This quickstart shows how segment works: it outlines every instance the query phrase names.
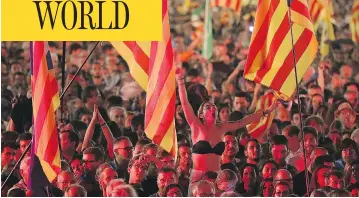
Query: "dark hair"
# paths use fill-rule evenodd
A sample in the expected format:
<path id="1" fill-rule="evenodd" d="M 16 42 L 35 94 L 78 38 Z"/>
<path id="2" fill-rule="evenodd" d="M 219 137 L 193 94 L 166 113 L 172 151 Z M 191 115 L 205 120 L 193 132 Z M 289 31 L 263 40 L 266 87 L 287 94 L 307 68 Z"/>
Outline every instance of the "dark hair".
<path id="1" fill-rule="evenodd" d="M 304 125 L 307 126 L 313 121 L 321 125 L 322 126 L 324 126 L 324 122 L 322 118 L 318 116 L 314 115 L 312 115 L 305 119 Z"/>
<path id="2" fill-rule="evenodd" d="M 19 188 L 13 188 L 9 190 L 7 194 L 7 197 L 26 197 L 26 194 L 24 190 Z"/>
<path id="3" fill-rule="evenodd" d="M 187 74 L 188 76 L 192 76 L 196 77 L 200 76 L 200 72 L 196 69 L 190 69 Z"/>
<path id="4" fill-rule="evenodd" d="M 107 98 L 107 108 L 109 109 L 114 106 L 123 106 L 123 101 L 122 97 L 118 96 L 111 96 Z"/>
<path id="5" fill-rule="evenodd" d="M 136 131 L 139 126 L 144 126 L 145 116 L 145 115 L 141 113 L 141 114 L 134 115 L 131 122 L 131 127 L 133 127 Z"/>
<path id="6" fill-rule="evenodd" d="M 298 127 L 294 125 L 289 125 L 287 126 L 282 130 L 287 129 L 288 129 L 288 135 L 289 137 L 293 137 L 295 136 L 299 137 L 300 133 L 300 131 L 299 127 Z"/>
<path id="7" fill-rule="evenodd" d="M 165 150 L 161 149 L 157 152 L 156 157 L 156 158 L 160 159 L 160 160 L 164 158 L 164 157 L 171 156 L 173 156 Z"/>
<path id="8" fill-rule="evenodd" d="M 32 134 L 27 132 L 23 133 L 18 137 L 17 141 L 19 144 L 20 141 L 27 140 L 32 140 Z"/>
<path id="9" fill-rule="evenodd" d="M 343 87 L 344 93 L 347 91 L 348 87 L 352 85 L 356 86 L 356 87 L 359 92 L 359 84 L 355 82 L 351 81 L 347 82 L 346 85 L 345 83 Z"/>
<path id="10" fill-rule="evenodd" d="M 82 100 L 86 103 L 88 98 L 91 98 L 92 97 L 92 93 L 93 91 L 97 91 L 97 88 L 94 86 L 90 85 L 90 86 L 85 87 L 82 92 L 81 95 Z"/>
<path id="11" fill-rule="evenodd" d="M 203 176 L 202 178 L 206 178 L 205 177 L 209 179 L 216 179 L 218 175 L 218 173 L 213 171 L 207 171 Z"/>
<path id="12" fill-rule="evenodd" d="M 96 161 L 101 160 L 103 160 L 104 156 L 104 154 L 102 150 L 98 147 L 90 147 L 86 148 L 83 152 L 83 154 L 93 154 L 95 157 Z"/>
<path id="13" fill-rule="evenodd" d="M 272 159 L 270 159 L 268 160 L 262 161 L 258 166 L 258 167 L 260 171 L 261 172 L 262 172 L 265 165 L 270 163 L 276 165 L 274 166 L 278 169 L 279 168 L 277 163 Z"/>
<path id="14" fill-rule="evenodd" d="M 309 86 L 308 89 L 321 89 L 321 87 L 320 86 L 316 84 L 313 84 Z"/>
<path id="15" fill-rule="evenodd" d="M 228 136 L 227 135 L 236 137 L 236 135 L 232 132 L 226 132 L 224 136 Z"/>
<path id="16" fill-rule="evenodd" d="M 167 194 L 169 191 L 170 190 L 173 188 L 177 188 L 180 189 L 182 196 L 185 196 L 185 194 L 182 188 L 179 184 L 170 184 L 164 188 L 164 194 L 167 198 Z"/>
<path id="17" fill-rule="evenodd" d="M 75 147 L 77 147 L 79 143 L 79 135 L 75 132 L 71 130 L 63 130 L 65 131 L 61 131 L 60 134 L 67 133 L 69 133 L 69 139 L 71 142 L 75 142 Z"/>
<path id="18" fill-rule="evenodd" d="M 260 196 L 263 196 L 264 185 L 266 182 L 270 182 L 272 186 L 273 184 L 273 178 L 267 178 L 263 180 L 260 185 Z M 272 196 L 271 194 L 270 196 Z"/>
<path id="19" fill-rule="evenodd" d="M 177 174 L 176 170 L 170 167 L 164 167 L 160 169 L 159 168 L 158 175 L 161 173 L 167 173 L 172 172 L 177 178 Z"/>
<path id="20" fill-rule="evenodd" d="M 246 98 L 246 101 L 250 103 L 252 99 L 250 95 L 246 92 L 239 92 L 235 94 L 235 97 L 242 97 Z"/>
<path id="21" fill-rule="evenodd" d="M 253 138 L 252 138 L 248 140 L 245 146 L 245 150 L 247 150 L 247 149 L 249 142 L 255 142 L 260 149 L 261 147 L 261 145 L 257 139 Z"/>
<path id="22" fill-rule="evenodd" d="M 182 143 L 178 145 L 178 148 L 185 147 L 191 148 L 191 145 L 188 143 Z"/>
<path id="23" fill-rule="evenodd" d="M 19 135 L 16 131 L 4 131 L 6 132 L 2 132 L 1 139 L 2 137 L 1 142 L 4 143 L 16 143 L 17 139 L 18 139 Z"/>
<path id="24" fill-rule="evenodd" d="M 336 130 L 341 133 L 344 131 L 344 127 L 343 123 L 339 120 L 334 120 L 331 124 L 329 128 L 329 131 Z"/>
<path id="25" fill-rule="evenodd" d="M 333 170 L 335 171 L 331 171 L 325 175 L 326 178 L 330 178 L 329 177 L 334 175 L 335 176 L 341 179 L 345 178 L 344 177 L 344 174 L 341 172 L 337 170 Z"/>
<path id="26" fill-rule="evenodd" d="M 275 145 L 279 145 L 283 144 L 284 145 L 288 148 L 288 142 L 287 138 L 283 135 L 273 135 L 271 139 L 271 146 Z"/>
<path id="27" fill-rule="evenodd" d="M 74 43 L 70 45 L 69 54 L 72 54 L 74 50 L 75 51 L 79 49 L 83 49 L 83 48 L 80 44 L 76 43 Z"/>
<path id="28" fill-rule="evenodd" d="M 137 141 L 136 145 L 142 145 L 143 146 L 151 143 L 152 142 L 148 139 L 141 139 Z"/>
<path id="29" fill-rule="evenodd" d="M 220 167 L 221 171 L 222 170 L 228 169 L 231 170 L 236 173 L 239 173 L 239 170 L 237 166 L 233 163 L 225 163 L 224 165 L 223 163 Z"/>
<path id="30" fill-rule="evenodd" d="M 237 121 L 243 119 L 244 117 L 243 113 L 242 113 L 238 111 L 232 111 L 234 112 L 230 113 L 229 117 L 229 121 Z"/>
<path id="31" fill-rule="evenodd" d="M 125 136 L 121 136 L 117 138 L 113 141 L 113 143 L 114 145 L 124 140 L 126 140 L 130 142 L 132 141 L 128 138 L 130 137 Z"/>
<path id="32" fill-rule="evenodd" d="M 318 141 L 318 133 L 316 129 L 312 127 L 308 126 L 307 126 L 303 128 L 303 133 L 304 135 L 308 134 L 312 134 Z"/>
<path id="33" fill-rule="evenodd" d="M 349 138 L 345 138 L 347 139 L 342 140 L 341 147 L 341 151 L 350 147 L 351 145 L 352 147 L 355 151 L 356 155 L 359 156 L 358 148 L 357 145 L 355 141 Z"/>
<path id="34" fill-rule="evenodd" d="M 254 170 L 256 174 L 257 179 L 259 176 L 259 171 L 257 166 L 253 164 L 245 163 L 240 167 L 239 166 L 239 171 L 242 179 L 244 171 L 244 169 L 247 167 L 252 167 Z"/>
<path id="35" fill-rule="evenodd" d="M 2 143 L 1 146 L 1 152 L 3 152 L 5 148 L 8 148 L 6 147 L 16 150 L 17 148 L 16 144 L 12 143 L 10 143 L 4 142 L 6 143 Z"/>

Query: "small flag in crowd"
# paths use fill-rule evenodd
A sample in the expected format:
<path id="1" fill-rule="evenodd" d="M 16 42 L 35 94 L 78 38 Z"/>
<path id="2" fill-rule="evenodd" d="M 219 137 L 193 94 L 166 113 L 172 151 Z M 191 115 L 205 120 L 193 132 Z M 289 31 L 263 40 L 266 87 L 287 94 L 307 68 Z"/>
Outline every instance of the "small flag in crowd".
<path id="1" fill-rule="evenodd" d="M 226 8 L 231 9 L 237 14 L 240 14 L 241 10 L 241 0 L 209 0 L 211 1 L 210 3 L 211 7 L 222 7 Z"/>
<path id="2" fill-rule="evenodd" d="M 212 25 L 212 21 L 210 5 L 210 0 L 206 0 L 205 11 L 205 26 L 203 44 L 203 48 L 202 53 L 203 57 L 207 59 L 208 60 L 212 57 L 213 53 L 213 36 Z"/>
<path id="3" fill-rule="evenodd" d="M 352 35 L 352 39 L 355 43 L 359 43 L 359 0 L 354 0 L 353 7 L 352 6 L 351 20 L 350 24 Z"/>
<path id="4" fill-rule="evenodd" d="M 292 51 L 292 46 L 291 23 L 288 16 L 289 8 L 286 1 L 280 0 L 261 0 L 258 4 L 254 28 L 252 35 L 247 61 L 244 72 L 244 77 L 249 80 L 257 82 L 279 92 L 279 94 L 284 95 L 286 100 L 291 97 L 294 93 L 296 86 L 294 71 L 294 57 Z M 310 19 L 308 8 L 306 0 L 292 0 L 290 5 L 292 26 L 293 33 L 294 49 L 296 57 L 296 66 L 298 73 L 298 79 L 300 80 L 314 59 L 317 51 L 318 45 L 314 32 L 313 25 Z"/>
<path id="5" fill-rule="evenodd" d="M 252 138 L 256 138 L 257 140 L 261 142 L 265 142 L 265 136 L 270 127 L 275 115 L 275 111 L 272 111 L 268 116 L 264 117 L 263 117 L 258 121 L 250 124 L 246 126 L 249 134 Z M 266 94 L 262 96 L 260 100 L 257 102 L 256 111 L 259 110 L 268 109 L 276 100 L 276 99 L 275 95 L 271 92 L 267 92 Z"/>
<path id="6" fill-rule="evenodd" d="M 134 78 L 146 92 L 145 131 L 146 135 L 155 143 L 170 153 L 177 158 L 177 142 L 175 130 L 175 122 L 174 118 L 175 112 L 175 102 L 176 98 L 175 91 L 175 75 L 174 58 L 170 34 L 170 30 L 167 0 L 162 0 L 162 12 L 163 32 L 161 41 L 143 42 L 112 42 L 112 44 L 129 65 L 131 74 Z"/>
<path id="7" fill-rule="evenodd" d="M 335 36 L 334 29 L 331 18 L 331 13 L 328 6 L 323 9 L 322 33 L 321 36 L 320 50 L 321 56 L 322 61 L 329 53 L 330 43 L 327 42 L 335 40 Z"/>
<path id="8" fill-rule="evenodd" d="M 31 68 L 32 100 L 33 110 L 33 135 L 31 151 L 30 178 L 29 179 L 28 184 L 30 188 L 36 196 L 48 196 L 46 189 L 57 176 L 61 169 L 60 150 L 59 148 L 58 135 L 55 118 L 55 112 L 60 104 L 58 86 L 53 67 L 51 56 L 47 42 L 36 42 L 30 42 Z"/>

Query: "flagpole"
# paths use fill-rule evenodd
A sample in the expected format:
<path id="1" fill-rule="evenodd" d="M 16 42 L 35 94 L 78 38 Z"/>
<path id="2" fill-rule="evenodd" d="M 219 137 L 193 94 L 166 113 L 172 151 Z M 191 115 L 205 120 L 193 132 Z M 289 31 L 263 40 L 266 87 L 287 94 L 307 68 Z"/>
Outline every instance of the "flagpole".
<path id="1" fill-rule="evenodd" d="M 64 95 L 68 89 L 71 85 L 74 80 L 77 76 L 78 74 L 85 64 L 96 48 L 100 41 L 98 41 L 93 48 L 81 66 L 74 75 L 70 82 L 69 83 L 63 91 L 60 97 L 60 100 L 62 100 L 64 96 Z M 3 183 L 1 187 L 1 190 L 4 187 L 10 177 L 13 173 L 14 171 L 19 165 L 24 157 L 31 147 L 32 143 L 32 140 L 28 145 L 23 153 L 19 159 L 16 163 L 11 171 Z"/>
<path id="2" fill-rule="evenodd" d="M 66 58 L 65 59 L 66 55 L 66 41 L 63 41 L 62 59 L 62 89 L 61 89 L 63 93 L 65 86 L 65 72 L 66 62 L 65 64 Z M 64 122 L 64 109 L 65 111 L 64 104 L 64 100 L 65 99 L 61 98 L 61 122 Z"/>
<path id="3" fill-rule="evenodd" d="M 298 109 L 300 116 L 299 115 L 300 123 L 301 136 L 302 141 L 301 142 L 302 150 L 304 157 L 305 172 L 305 176 L 306 186 L 307 196 L 309 196 L 309 180 L 308 176 L 307 163 L 306 154 L 304 146 L 304 137 L 303 124 L 301 108 L 301 103 L 299 95 L 299 86 L 297 69 L 296 64 L 297 64 L 296 55 L 294 47 L 294 42 L 293 29 L 292 27 L 293 23 L 291 19 L 291 7 L 290 7 L 292 0 L 287 0 L 288 10 L 288 16 L 290 24 L 291 42 L 292 46 L 292 50 L 294 67 L 295 77 L 297 96 L 298 105 Z"/>

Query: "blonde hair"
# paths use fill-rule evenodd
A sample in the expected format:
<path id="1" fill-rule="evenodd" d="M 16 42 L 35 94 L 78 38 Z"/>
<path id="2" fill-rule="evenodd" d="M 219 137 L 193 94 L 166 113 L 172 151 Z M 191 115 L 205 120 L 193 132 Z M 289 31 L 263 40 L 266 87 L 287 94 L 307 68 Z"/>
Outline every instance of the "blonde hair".
<path id="1" fill-rule="evenodd" d="M 111 197 L 113 193 L 117 192 L 121 192 L 123 191 L 127 193 L 126 197 L 138 197 L 138 196 L 134 188 L 130 185 L 126 185 L 128 184 L 124 185 L 120 185 L 119 187 L 112 190 L 111 195 Z"/>

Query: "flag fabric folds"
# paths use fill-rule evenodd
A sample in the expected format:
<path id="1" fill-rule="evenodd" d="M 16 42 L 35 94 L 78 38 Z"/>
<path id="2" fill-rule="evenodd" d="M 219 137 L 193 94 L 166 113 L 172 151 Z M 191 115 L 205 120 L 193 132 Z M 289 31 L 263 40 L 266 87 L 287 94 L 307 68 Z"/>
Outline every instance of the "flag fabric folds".
<path id="1" fill-rule="evenodd" d="M 203 57 L 207 59 L 208 60 L 212 57 L 213 53 L 213 36 L 212 25 L 212 21 L 210 5 L 210 0 L 206 0 L 205 11 L 205 27 L 203 43 L 203 48 L 202 53 Z"/>
<path id="2" fill-rule="evenodd" d="M 162 0 L 162 12 L 163 32 L 161 41 L 143 42 L 112 42 L 112 44 L 125 60 L 129 66 L 131 74 L 134 78 L 146 92 L 145 133 L 152 141 L 173 155 L 176 160 L 177 152 L 177 142 L 175 130 L 175 122 L 174 118 L 175 112 L 175 102 L 176 98 L 175 91 L 175 75 L 174 58 L 170 34 L 170 30 L 167 0 Z"/>
<path id="3" fill-rule="evenodd" d="M 244 72 L 244 77 L 249 80 L 257 82 L 270 88 L 282 95 L 288 100 L 294 93 L 296 85 L 294 70 L 294 57 L 292 51 L 292 46 L 291 23 L 288 16 L 289 8 L 286 1 L 280 0 L 260 0 L 258 4 L 254 28 L 252 35 L 247 61 Z M 307 2 L 306 0 L 292 0 L 290 6 L 290 11 L 292 24 L 294 48 L 296 59 L 296 66 L 298 73 L 298 79 L 300 80 L 316 56 L 318 45 L 314 32 L 313 25 L 310 19 Z"/>
<path id="4" fill-rule="evenodd" d="M 33 135 L 31 151 L 31 160 L 30 169 L 29 186 L 34 192 L 36 196 L 48 196 L 45 192 L 44 187 L 53 181 L 61 170 L 60 150 L 59 147 L 57 127 L 56 128 L 55 112 L 60 104 L 59 93 L 58 86 L 53 67 L 51 56 L 47 42 L 36 42 L 30 42 L 31 70 L 32 100 L 33 112 Z"/>
<path id="5" fill-rule="evenodd" d="M 211 1 L 210 3 L 211 7 L 222 7 L 230 9 L 232 9 L 235 13 L 240 14 L 241 10 L 241 0 L 209 0 Z"/>
<path id="6" fill-rule="evenodd" d="M 263 143 L 266 139 L 265 135 L 267 134 L 266 132 L 268 131 L 275 116 L 275 110 L 268 115 L 269 116 L 263 117 L 258 121 L 250 124 L 246 126 L 249 134 L 252 138 L 256 138 L 259 141 Z M 266 94 L 262 96 L 260 100 L 257 102 L 256 111 L 259 110 L 268 109 L 276 100 L 276 99 L 275 95 L 271 92 L 267 92 Z"/>
<path id="7" fill-rule="evenodd" d="M 355 43 L 359 43 L 359 0 L 354 0 L 353 6 L 352 7 L 351 20 L 350 24 L 352 35 L 352 39 Z"/>

